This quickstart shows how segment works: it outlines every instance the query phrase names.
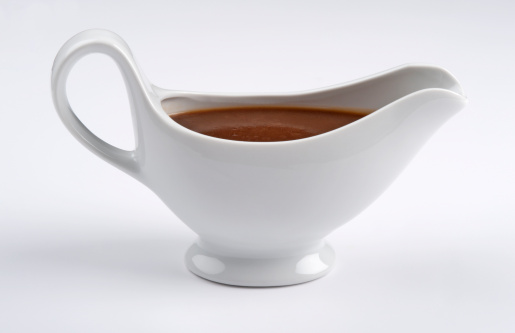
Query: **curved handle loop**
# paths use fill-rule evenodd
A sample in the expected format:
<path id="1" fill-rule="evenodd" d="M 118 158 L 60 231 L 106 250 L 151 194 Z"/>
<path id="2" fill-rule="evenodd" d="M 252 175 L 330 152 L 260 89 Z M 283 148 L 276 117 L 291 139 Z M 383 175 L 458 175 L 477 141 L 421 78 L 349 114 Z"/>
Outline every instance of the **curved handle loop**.
<path id="1" fill-rule="evenodd" d="M 74 36 L 64 44 L 58 53 L 53 64 L 51 81 L 52 95 L 55 107 L 62 121 L 75 138 L 91 151 L 113 165 L 130 174 L 134 175 L 139 168 L 136 154 L 136 150 L 132 151 L 123 150 L 112 145 L 99 138 L 84 125 L 75 114 L 70 106 L 67 95 L 66 84 L 69 73 L 77 61 L 90 53 L 101 53 L 109 56 L 115 61 L 121 72 L 127 88 L 132 107 L 144 102 L 149 85 L 138 71 L 137 66 L 126 43 L 117 35 L 109 31 L 96 29 L 82 32 Z M 133 122 L 137 121 L 133 112 Z"/>

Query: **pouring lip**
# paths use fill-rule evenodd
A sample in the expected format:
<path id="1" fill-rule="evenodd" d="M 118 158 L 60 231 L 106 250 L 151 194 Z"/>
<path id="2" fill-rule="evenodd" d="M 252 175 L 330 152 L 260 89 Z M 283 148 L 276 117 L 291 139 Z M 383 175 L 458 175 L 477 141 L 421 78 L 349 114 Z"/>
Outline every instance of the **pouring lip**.
<path id="1" fill-rule="evenodd" d="M 300 91 L 286 92 L 260 93 L 231 92 L 227 93 L 213 92 L 209 93 L 190 91 L 167 90 L 156 86 L 152 86 L 158 98 L 158 105 L 154 107 L 154 111 L 167 127 L 177 131 L 182 134 L 201 140 L 206 140 L 218 144 L 242 146 L 284 146 L 297 145 L 322 139 L 361 125 L 364 121 L 369 121 L 377 115 L 396 103 L 419 94 L 430 92 L 449 94 L 448 96 L 460 99 L 465 104 L 469 102 L 462 87 L 454 76 L 447 70 L 442 67 L 428 64 L 409 63 L 374 74 L 350 81 L 324 87 Z M 241 141 L 218 138 L 196 132 L 176 123 L 163 108 L 162 102 L 168 99 L 179 98 L 190 98 L 201 97 L 213 99 L 269 99 L 307 97 L 319 94 L 335 92 L 341 89 L 350 89 L 361 84 L 399 72 L 410 70 L 420 70 L 439 71 L 450 80 L 450 88 L 427 88 L 415 91 L 399 98 L 378 108 L 361 118 L 351 123 L 327 132 L 305 138 L 285 141 L 261 142 Z M 296 105 L 292 103 L 283 104 L 261 103 L 272 106 L 288 106 L 320 108 L 324 106 L 308 105 Z M 238 105 L 250 106 L 260 104 L 246 104 L 242 103 Z"/>

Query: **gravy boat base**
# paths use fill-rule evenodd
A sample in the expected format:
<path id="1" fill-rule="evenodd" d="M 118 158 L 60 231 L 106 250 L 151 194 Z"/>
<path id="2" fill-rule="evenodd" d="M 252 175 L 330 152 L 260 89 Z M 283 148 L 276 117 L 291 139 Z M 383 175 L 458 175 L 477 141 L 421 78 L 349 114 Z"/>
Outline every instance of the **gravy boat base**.
<path id="1" fill-rule="evenodd" d="M 224 254 L 219 252 L 211 246 L 200 239 L 191 246 L 186 253 L 185 262 L 188 269 L 196 275 L 213 282 L 236 286 L 259 287 L 286 286 L 308 282 L 322 277 L 331 271 L 335 260 L 335 253 L 332 247 L 323 240 L 315 247 L 307 247 L 287 256 L 278 256 L 233 257 L 228 253 Z"/>

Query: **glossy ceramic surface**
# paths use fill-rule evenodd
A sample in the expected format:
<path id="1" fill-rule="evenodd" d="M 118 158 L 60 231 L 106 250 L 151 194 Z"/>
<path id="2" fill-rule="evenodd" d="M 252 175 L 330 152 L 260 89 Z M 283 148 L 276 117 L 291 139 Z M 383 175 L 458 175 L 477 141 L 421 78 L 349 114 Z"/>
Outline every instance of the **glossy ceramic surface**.
<path id="1" fill-rule="evenodd" d="M 272 94 L 209 94 L 166 90 L 151 85 L 139 70 L 126 44 L 115 34 L 102 30 L 89 30 L 76 35 L 63 46 L 55 60 L 52 73 L 52 92 L 55 106 L 63 122 L 78 141 L 100 157 L 146 185 L 186 224 L 199 235 L 199 239 L 186 253 L 186 264 L 192 272 L 209 280 L 228 284 L 248 286 L 274 286 L 301 283 L 321 277 L 330 270 L 334 261 L 334 253 L 324 240 L 325 236 L 354 217 L 370 204 L 391 184 L 430 136 L 446 121 L 467 103 L 460 85 L 450 73 L 440 67 L 421 65 L 403 66 L 356 81 L 327 88 L 298 93 Z M 377 109 L 373 113 L 347 126 L 318 136 L 294 141 L 264 143 L 230 141 L 206 136 L 184 128 L 170 119 L 169 114 L 202 108 L 258 104 Z M 70 108 L 66 93 L 66 81 L 71 68 L 82 57 L 96 51 L 112 57 L 120 68 L 129 93 L 136 138 L 135 151 L 121 150 L 99 139 L 84 126 Z"/>

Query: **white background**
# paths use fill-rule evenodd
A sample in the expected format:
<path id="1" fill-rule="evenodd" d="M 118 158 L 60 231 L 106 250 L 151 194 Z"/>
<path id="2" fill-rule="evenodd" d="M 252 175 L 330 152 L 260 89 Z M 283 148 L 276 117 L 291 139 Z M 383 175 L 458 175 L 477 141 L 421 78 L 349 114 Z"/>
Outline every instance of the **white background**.
<path id="1" fill-rule="evenodd" d="M 475 332 L 515 332 L 515 160 L 514 153 L 515 3 L 511 1 L 281 1 L 273 0 L 247 1 L 20 1 L 0 0 L 0 332 Z M 260 289 L 230 287 L 208 282 L 189 273 L 183 265 L 183 254 L 196 237 L 148 189 L 91 154 L 72 138 L 58 119 L 51 100 L 50 75 L 53 58 L 62 44 L 72 35 L 89 28 L 107 28 L 125 38 L 144 72 L 152 83 L 169 89 L 226 92 L 271 92 L 305 90 L 345 82 L 409 62 L 422 62 L 444 66 L 460 80 L 471 103 L 441 128 L 389 190 L 365 212 L 327 237 L 338 254 L 335 269 L 327 276 L 314 282 L 290 287 Z M 82 120 L 105 140 L 128 149 L 133 141 L 126 93 L 119 73 L 109 59 L 93 55 L 80 62 L 72 73 L 69 83 L 71 103 Z"/>

